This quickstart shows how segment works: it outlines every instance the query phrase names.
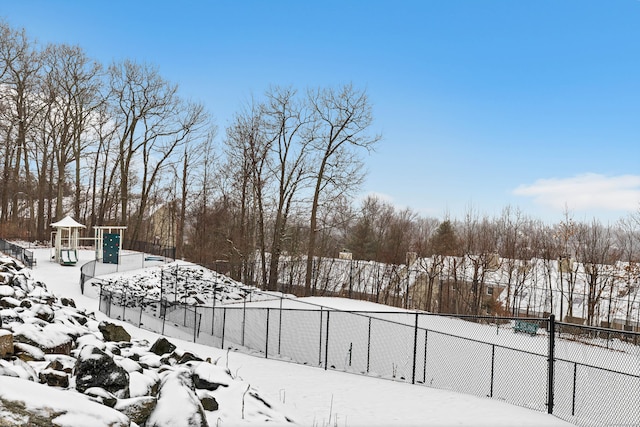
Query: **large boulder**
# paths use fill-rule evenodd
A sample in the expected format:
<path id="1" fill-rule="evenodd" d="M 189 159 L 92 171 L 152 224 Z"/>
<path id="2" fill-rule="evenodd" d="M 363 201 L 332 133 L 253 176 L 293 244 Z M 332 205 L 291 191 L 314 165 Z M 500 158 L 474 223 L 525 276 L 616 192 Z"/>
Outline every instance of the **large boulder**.
<path id="1" fill-rule="evenodd" d="M 228 387 L 233 380 L 228 370 L 217 365 L 214 365 L 207 362 L 197 363 L 192 365 L 192 377 L 195 388 L 213 391 L 217 390 L 220 387 Z"/>
<path id="2" fill-rule="evenodd" d="M 215 397 L 209 391 L 195 390 L 198 396 L 205 411 L 213 412 L 219 410 L 219 405 Z"/>
<path id="3" fill-rule="evenodd" d="M 0 329 L 0 357 L 5 357 L 5 356 L 13 354 L 14 350 L 13 336 L 10 331 L 4 329 Z"/>
<path id="4" fill-rule="evenodd" d="M 14 341 L 31 345 L 40 349 L 47 354 L 62 354 L 69 355 L 73 345 L 73 339 L 56 325 L 52 324 L 48 324 L 41 326 L 35 323 L 24 323 L 26 324 L 14 325 Z"/>
<path id="5" fill-rule="evenodd" d="M 39 348 L 28 344 L 22 343 L 14 343 L 14 354 L 19 358 L 24 361 L 45 361 L 45 353 Z"/>
<path id="6" fill-rule="evenodd" d="M 130 342 L 131 338 L 130 334 L 125 330 L 122 326 L 107 322 L 101 322 L 98 327 L 103 336 L 106 341 L 120 342 L 122 341 L 126 342 Z"/>
<path id="7" fill-rule="evenodd" d="M 81 392 L 93 387 L 100 387 L 120 398 L 129 398 L 129 373 L 115 362 L 112 357 L 95 346 L 87 345 L 80 350 L 74 370 L 76 378 L 76 389 Z"/>
<path id="8" fill-rule="evenodd" d="M 39 372 L 39 378 L 40 382 L 46 384 L 50 386 L 64 388 L 68 388 L 69 384 L 69 376 L 67 373 L 57 370 L 47 368 Z"/>
<path id="9" fill-rule="evenodd" d="M 130 392 L 130 397 L 152 396 L 156 396 L 158 392 L 160 384 L 160 379 L 157 373 L 154 371 L 145 370 L 144 373 L 136 372 L 130 372 L 130 380 L 129 384 Z"/>
<path id="10" fill-rule="evenodd" d="M 147 420 L 145 426 L 148 427 L 208 427 L 207 421 L 203 406 L 195 392 L 190 370 L 181 367 L 181 369 L 165 371 L 159 392 L 157 404 Z M 175 404 L 180 401 L 180 405 Z"/>
<path id="11" fill-rule="evenodd" d="M 150 351 L 155 354 L 161 356 L 168 353 L 172 353 L 177 347 L 165 338 L 161 337 L 151 346 Z"/>
<path id="12" fill-rule="evenodd" d="M 74 300 L 70 298 L 61 297 L 60 302 L 63 306 L 67 306 L 71 307 L 76 308 L 76 305 Z"/>
<path id="13" fill-rule="evenodd" d="M 131 421 L 139 425 L 144 425 L 144 424 L 156 406 L 157 400 L 154 396 L 142 396 L 126 399 L 119 399 L 115 406 L 115 409 L 126 415 Z"/>
<path id="14" fill-rule="evenodd" d="M 0 381 L 0 426 L 32 426 L 37 427 L 54 426 L 77 427 L 128 427 L 131 423 L 127 416 L 115 410 L 91 401 L 81 395 L 64 391 L 23 379 L 1 376 Z"/>
<path id="15" fill-rule="evenodd" d="M 39 304 L 33 304 L 30 308 L 31 312 L 34 313 L 36 317 L 46 322 L 50 323 L 54 320 L 55 314 L 53 308 L 48 305 L 37 303 Z"/>
<path id="16" fill-rule="evenodd" d="M 0 297 L 13 297 L 15 294 L 14 288 L 11 286 L 5 284 L 1 284 L 0 287 Z M 0 275 L 0 283 L 5 283 L 2 278 L 4 277 L 1 273 Z"/>
<path id="17" fill-rule="evenodd" d="M 119 399 L 116 396 L 102 388 L 98 387 L 92 387 L 85 390 L 84 394 L 88 396 L 93 400 L 109 407 L 114 407 Z"/>
<path id="18" fill-rule="evenodd" d="M 22 270 L 14 275 L 12 281 L 12 285 L 16 291 L 16 294 L 18 289 L 24 294 L 29 292 L 33 289 L 33 285 L 30 285 L 30 275 L 27 270 Z"/>
<path id="19" fill-rule="evenodd" d="M 22 301 L 13 297 L 6 296 L 0 298 L 0 307 L 3 308 L 15 308 L 21 306 Z"/>

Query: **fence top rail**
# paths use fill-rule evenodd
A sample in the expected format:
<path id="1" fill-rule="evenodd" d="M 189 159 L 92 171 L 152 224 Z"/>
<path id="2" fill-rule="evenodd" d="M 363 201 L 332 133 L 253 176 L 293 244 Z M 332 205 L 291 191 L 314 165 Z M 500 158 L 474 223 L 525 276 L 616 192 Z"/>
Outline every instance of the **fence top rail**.
<path id="1" fill-rule="evenodd" d="M 532 317 L 510 316 L 499 316 L 477 315 L 452 314 L 450 313 L 432 313 L 424 312 L 425 314 L 429 314 L 438 316 L 443 317 L 450 317 L 457 318 L 465 320 L 470 319 L 479 320 L 477 319 L 486 320 L 500 321 L 505 320 L 517 320 L 529 322 L 547 322 L 551 319 L 548 317 Z"/>
<path id="2" fill-rule="evenodd" d="M 585 363 L 575 361 L 561 358 L 554 358 L 555 361 L 559 361 L 569 363 L 594 369 L 601 370 L 607 372 L 626 376 L 640 379 L 640 374 L 634 374 L 611 369 L 603 367 Z"/>
<path id="3" fill-rule="evenodd" d="M 640 332 L 629 331 L 617 329 L 592 326 L 575 324 L 563 322 L 556 322 L 556 332 L 563 332 L 557 327 L 565 327 L 575 329 L 580 329 L 595 332 L 600 332 L 609 334 L 626 335 L 634 337 L 640 337 Z M 571 333 L 574 335 L 576 333 Z"/>
<path id="4" fill-rule="evenodd" d="M 94 260 L 90 261 L 87 261 L 89 262 L 83 264 L 80 268 L 82 274 L 84 274 L 89 277 L 90 276 L 93 278 L 93 276 L 87 274 L 87 268 L 88 269 L 96 264 L 96 261 Z"/>
<path id="5" fill-rule="evenodd" d="M 33 251 L 24 248 L 16 244 L 10 242 L 4 239 L 0 239 L 0 244 L 5 252 L 8 248 L 16 256 L 19 261 L 25 264 L 30 268 L 33 267 L 34 254 Z"/>

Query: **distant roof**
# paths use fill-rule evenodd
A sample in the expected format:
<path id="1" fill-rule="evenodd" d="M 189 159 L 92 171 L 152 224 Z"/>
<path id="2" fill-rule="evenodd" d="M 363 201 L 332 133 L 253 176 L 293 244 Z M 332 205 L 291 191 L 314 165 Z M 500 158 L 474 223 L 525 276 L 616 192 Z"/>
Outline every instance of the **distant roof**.
<path id="1" fill-rule="evenodd" d="M 50 223 L 51 227 L 62 228 L 86 228 L 86 226 L 79 223 L 69 216 L 65 216 L 62 220 L 54 223 Z"/>

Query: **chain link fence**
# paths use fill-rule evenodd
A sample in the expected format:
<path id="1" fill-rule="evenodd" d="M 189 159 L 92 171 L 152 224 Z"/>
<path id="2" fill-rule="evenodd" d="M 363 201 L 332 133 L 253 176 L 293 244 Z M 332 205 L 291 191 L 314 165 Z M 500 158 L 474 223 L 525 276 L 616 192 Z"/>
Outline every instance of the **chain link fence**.
<path id="1" fill-rule="evenodd" d="M 99 310 L 107 315 L 163 335 L 226 349 L 236 349 L 263 357 L 449 390 L 495 399 L 539 411 L 544 411 L 580 426 L 638 426 L 640 422 L 640 335 L 630 324 L 622 330 L 556 322 L 554 316 L 534 318 L 448 315 L 412 311 L 372 312 L 337 310 L 246 288 L 240 290 L 245 299 L 239 303 L 216 304 L 215 291 L 212 306 L 184 304 L 176 300 L 175 291 L 155 300 L 137 292 L 107 290 L 97 276 L 143 268 L 167 260 L 136 253 L 122 254 L 120 264 L 87 263 L 81 267 L 81 288 L 90 279 L 100 286 Z M 27 266 L 33 266 L 33 253 L 0 239 L 0 250 L 19 259 Z M 359 286 L 342 287 L 357 292 Z M 251 300 L 262 300 L 257 306 Z"/>
<path id="2" fill-rule="evenodd" d="M 225 349 L 239 350 L 257 355 L 321 368 L 348 372 L 454 391 L 501 400 L 516 405 L 548 413 L 581 426 L 632 426 L 640 423 L 640 350 L 638 333 L 587 327 L 556 322 L 552 318 L 527 318 L 435 315 L 423 312 L 365 312 L 343 311 L 284 298 L 260 302 L 258 307 L 248 302 L 207 306 L 178 304 L 132 296 L 100 289 L 100 310 L 108 315 L 165 335 Z"/>
<path id="3" fill-rule="evenodd" d="M 33 251 L 23 248 L 20 246 L 9 242 L 3 239 L 0 239 L 0 251 L 17 259 L 23 263 L 26 267 L 33 268 L 36 263 L 34 256 Z"/>
<path id="4" fill-rule="evenodd" d="M 173 261 L 173 259 L 160 256 L 156 256 L 137 252 L 130 252 L 128 253 L 120 253 L 117 264 L 105 263 L 95 261 L 90 261 L 82 265 L 80 269 L 80 283 L 81 291 L 84 295 L 84 291 L 86 282 L 98 276 L 102 276 L 115 273 L 137 270 L 171 261 Z"/>
<path id="5" fill-rule="evenodd" d="M 345 311 L 310 303 L 244 286 L 236 292 L 242 299 L 228 299 L 212 288 L 211 305 L 181 303 L 176 296 L 180 276 L 176 267 L 175 274 L 161 276 L 160 298 L 151 298 L 138 291 L 114 291 L 106 288 L 107 282 L 95 277 L 92 281 L 100 285 L 100 312 L 163 335 L 225 349 L 234 349 L 267 358 L 426 386 L 501 400 L 511 404 L 549 413 L 580 426 L 637 426 L 640 422 L 640 333 L 556 322 L 554 316 L 534 318 L 446 315 L 415 311 Z M 83 281 L 98 274 L 97 266 L 83 266 Z M 114 268 L 131 269 L 138 263 L 133 259 L 125 265 Z"/>
<path id="6" fill-rule="evenodd" d="M 599 420 L 604 418 L 607 426 L 636 426 L 640 424 L 640 334 L 627 331 L 623 331 L 563 323 L 558 323 L 556 327 L 557 337 L 555 341 L 555 399 L 554 414 L 562 418 L 571 419 Z"/>

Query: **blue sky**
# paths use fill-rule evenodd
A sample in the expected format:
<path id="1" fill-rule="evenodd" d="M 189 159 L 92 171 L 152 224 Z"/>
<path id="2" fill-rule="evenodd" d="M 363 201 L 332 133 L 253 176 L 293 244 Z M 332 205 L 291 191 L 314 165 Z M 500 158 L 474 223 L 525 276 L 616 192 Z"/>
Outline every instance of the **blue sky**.
<path id="1" fill-rule="evenodd" d="M 374 130 L 384 136 L 375 153 L 365 157 L 369 174 L 361 192 L 377 194 L 399 207 L 409 207 L 426 216 L 462 218 L 468 210 L 493 217 L 508 205 L 544 221 L 559 222 L 566 207 L 576 220 L 612 222 L 640 206 L 640 0 L 604 0 L 290 1 L 39 1 L 2 1 L 0 14 L 12 27 L 23 28 L 38 41 L 77 44 L 101 63 L 128 58 L 155 64 L 165 78 L 180 85 L 182 95 L 204 103 L 215 117 L 221 138 L 231 117 L 253 95 L 259 95 L 272 85 L 291 86 L 301 89 L 351 83 L 368 91 L 375 118 Z"/>

